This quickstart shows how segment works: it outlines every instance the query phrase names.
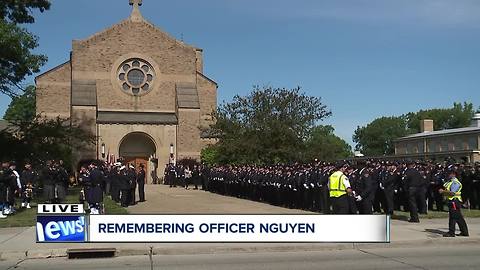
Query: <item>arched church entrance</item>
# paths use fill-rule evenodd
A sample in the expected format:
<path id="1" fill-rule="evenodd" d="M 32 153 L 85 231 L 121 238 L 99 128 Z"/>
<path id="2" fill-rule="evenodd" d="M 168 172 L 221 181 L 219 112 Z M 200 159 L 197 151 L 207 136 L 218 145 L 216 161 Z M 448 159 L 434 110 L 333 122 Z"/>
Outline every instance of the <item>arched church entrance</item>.
<path id="1" fill-rule="evenodd" d="M 119 153 L 120 157 L 124 158 L 128 164 L 133 164 L 138 172 L 140 164 L 144 165 L 146 173 L 146 178 L 150 180 L 145 182 L 151 183 L 150 175 L 150 171 L 157 169 L 155 168 L 149 168 L 149 161 L 150 157 L 155 156 L 156 151 L 156 147 L 154 141 L 148 134 L 140 132 L 134 132 L 126 135 L 121 141 L 119 147 Z"/>

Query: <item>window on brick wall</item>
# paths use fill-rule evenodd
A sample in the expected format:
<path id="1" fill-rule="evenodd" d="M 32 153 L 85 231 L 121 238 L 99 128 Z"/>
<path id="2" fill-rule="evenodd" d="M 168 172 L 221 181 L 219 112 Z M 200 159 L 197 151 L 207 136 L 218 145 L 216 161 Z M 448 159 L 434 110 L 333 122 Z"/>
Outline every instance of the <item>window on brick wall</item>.
<path id="1" fill-rule="evenodd" d="M 457 138 L 456 140 L 455 138 L 455 143 L 454 147 L 455 149 L 453 150 L 458 151 L 464 150 L 463 149 L 462 140 L 461 138 Z"/>
<path id="2" fill-rule="evenodd" d="M 475 137 L 470 137 L 468 140 L 468 142 L 469 150 L 474 150 L 478 149 L 478 140 L 477 136 L 473 136 Z"/>
<path id="3" fill-rule="evenodd" d="M 125 61 L 121 64 L 117 71 L 118 77 L 118 81 L 122 88 L 124 92 L 135 95 L 146 93 L 152 89 L 152 85 L 155 77 L 155 73 L 152 66 L 146 61 L 142 59 L 133 58 Z"/>
<path id="4" fill-rule="evenodd" d="M 443 152 L 448 151 L 448 141 L 446 140 L 442 140 L 441 145 L 441 151 Z"/>
<path id="5" fill-rule="evenodd" d="M 415 153 L 414 148 L 414 147 L 413 143 L 407 143 L 407 154 L 410 154 Z"/>
<path id="6" fill-rule="evenodd" d="M 448 147 L 448 151 L 454 151 L 454 142 L 453 140 L 449 140 L 447 141 Z"/>
<path id="7" fill-rule="evenodd" d="M 428 149 L 427 151 L 430 152 L 434 152 L 436 151 L 435 146 L 435 142 L 433 141 L 429 141 L 427 145 Z"/>
<path id="8" fill-rule="evenodd" d="M 420 142 L 418 142 L 417 145 L 418 152 L 421 153 L 425 152 L 424 146 L 424 142 L 422 141 Z"/>

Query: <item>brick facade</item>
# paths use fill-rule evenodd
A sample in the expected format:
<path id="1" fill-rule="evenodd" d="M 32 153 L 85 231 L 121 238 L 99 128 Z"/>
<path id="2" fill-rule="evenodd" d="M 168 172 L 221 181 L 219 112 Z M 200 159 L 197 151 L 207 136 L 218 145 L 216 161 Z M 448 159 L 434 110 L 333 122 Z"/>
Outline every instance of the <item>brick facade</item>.
<path id="1" fill-rule="evenodd" d="M 145 134 L 145 139 L 153 140 L 155 147 L 154 156 L 158 159 L 160 168 L 169 159 L 171 144 L 175 150 L 174 154 L 177 158 L 184 157 L 199 158 L 201 149 L 204 144 L 200 136 L 200 130 L 213 122 L 209 114 L 216 109 L 217 102 L 216 98 L 217 84 L 203 74 L 203 61 L 202 50 L 177 40 L 142 18 L 139 12 L 134 9 L 131 16 L 125 20 L 84 40 L 73 40 L 69 61 L 36 77 L 37 93 L 37 113 L 42 113 L 50 117 L 58 116 L 71 118 L 72 125 L 78 125 L 98 136 L 97 145 L 79 155 L 79 159 L 95 156 L 100 157 L 102 145 L 118 157 L 120 143 L 123 137 L 132 132 L 140 132 Z M 140 59 L 152 67 L 155 75 L 149 83 L 150 90 L 136 94 L 123 90 L 119 75 L 123 63 L 130 59 Z M 126 123 L 122 119 L 114 120 L 110 123 L 97 123 L 98 112 L 122 112 L 131 112 L 175 114 L 178 124 L 156 122 L 152 123 Z M 177 85 L 192 85 L 198 94 L 199 108 L 178 108 L 177 99 Z"/>

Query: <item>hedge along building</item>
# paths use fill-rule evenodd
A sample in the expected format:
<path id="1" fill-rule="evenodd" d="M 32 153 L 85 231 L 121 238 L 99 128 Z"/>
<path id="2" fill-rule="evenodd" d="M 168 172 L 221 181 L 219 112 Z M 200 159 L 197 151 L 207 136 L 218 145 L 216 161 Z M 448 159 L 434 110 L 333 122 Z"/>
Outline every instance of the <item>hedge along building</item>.
<path id="1" fill-rule="evenodd" d="M 211 112 L 216 109 L 217 95 L 217 84 L 203 74 L 203 63 L 202 50 L 177 40 L 144 19 L 140 12 L 141 0 L 129 0 L 133 8 L 130 17 L 84 40 L 73 40 L 70 60 L 36 77 L 37 94 L 36 99 L 36 111 L 48 117 L 62 117 L 71 119 L 71 125 L 80 126 L 97 136 L 96 144 L 79 149 L 74 152 L 76 160 L 97 158 L 106 160 L 109 154 L 135 164 L 143 163 L 154 170 L 152 160 L 161 165 L 174 160 L 188 157 L 198 159 L 202 148 L 212 141 L 207 138 L 202 138 L 202 130 L 212 124 Z"/>

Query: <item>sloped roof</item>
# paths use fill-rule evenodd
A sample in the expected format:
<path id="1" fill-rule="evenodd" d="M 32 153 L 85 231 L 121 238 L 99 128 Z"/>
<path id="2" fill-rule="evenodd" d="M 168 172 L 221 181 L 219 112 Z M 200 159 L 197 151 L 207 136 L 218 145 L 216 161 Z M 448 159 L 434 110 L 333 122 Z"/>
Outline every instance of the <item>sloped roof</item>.
<path id="1" fill-rule="evenodd" d="M 67 61 L 52 68 L 40 74 L 35 77 L 35 83 L 36 81 L 36 80 L 43 76 L 60 68 L 64 66 L 65 65 L 70 64 L 70 60 Z"/>
<path id="2" fill-rule="evenodd" d="M 18 131 L 18 127 L 12 124 L 8 121 L 3 119 L 0 119 L 0 132 L 4 131 L 5 132 L 10 133 L 14 133 Z"/>
<path id="3" fill-rule="evenodd" d="M 210 129 L 205 129 L 207 130 L 202 130 L 200 134 L 200 137 L 203 139 L 207 139 L 218 138 L 218 135 L 214 134 L 214 132 Z"/>
<path id="4" fill-rule="evenodd" d="M 448 129 L 435 131 L 419 133 L 414 134 L 403 137 L 396 139 L 396 141 L 412 139 L 419 138 L 430 137 L 443 136 L 459 134 L 466 133 L 476 132 L 480 132 L 480 127 L 463 127 L 465 128 Z"/>
<path id="5" fill-rule="evenodd" d="M 1 119 L 0 120 L 0 131 L 2 131 L 8 128 L 9 126 L 9 125 L 8 121 Z"/>
<path id="6" fill-rule="evenodd" d="M 198 72 L 196 73 L 205 79 L 211 82 L 217 86 L 218 87 L 217 81 L 216 83 L 213 79 L 212 79 L 208 77 L 204 74 L 200 72 L 196 71 Z"/>
<path id="7" fill-rule="evenodd" d="M 191 85 L 177 85 L 177 100 L 178 108 L 184 108 L 199 109 L 200 107 L 198 92 L 195 86 Z"/>
<path id="8" fill-rule="evenodd" d="M 132 23 L 142 23 L 146 25 L 152 29 L 165 35 L 172 40 L 173 40 L 179 45 L 197 50 L 198 48 L 194 46 L 185 43 L 179 40 L 172 36 L 168 33 L 152 23 L 145 19 L 141 14 L 135 14 L 135 9 L 132 9 L 131 15 L 127 18 L 111 26 L 93 34 L 88 37 L 84 39 L 78 39 L 73 41 L 83 44 L 87 44 L 100 38 L 105 34 L 109 33 L 127 24 Z M 140 17 L 137 16 L 140 15 Z"/>

